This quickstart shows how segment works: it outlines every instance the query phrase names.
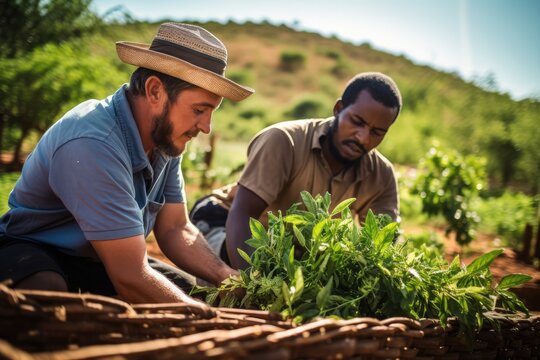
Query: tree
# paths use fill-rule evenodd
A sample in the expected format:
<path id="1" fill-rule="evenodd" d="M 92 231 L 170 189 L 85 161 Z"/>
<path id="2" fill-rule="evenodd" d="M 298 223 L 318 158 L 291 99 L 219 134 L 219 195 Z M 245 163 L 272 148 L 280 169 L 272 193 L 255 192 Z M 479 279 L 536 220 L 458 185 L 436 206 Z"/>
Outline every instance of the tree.
<path id="1" fill-rule="evenodd" d="M 24 64 L 34 51 L 50 43 L 61 44 L 95 30 L 101 23 L 99 17 L 88 9 L 92 0 L 0 0 L 0 59 L 2 71 L 0 75 L 0 136 L 0 154 L 5 148 L 6 127 L 19 129 L 21 134 L 15 142 L 15 153 L 20 152 L 21 141 L 25 139 L 32 127 L 27 124 L 17 123 L 21 119 L 19 115 L 36 105 L 35 93 L 32 89 L 40 87 L 39 82 L 46 74 L 31 70 Z M 49 60 L 46 65 L 35 64 L 42 70 L 46 71 L 51 70 L 46 66 L 54 66 Z M 53 113 L 58 106 L 51 104 L 54 109 L 42 109 L 46 112 Z M 17 93 L 20 98 L 16 99 L 11 98 L 13 93 Z M 50 121 L 45 119 L 33 118 L 39 122 Z M 23 82 L 13 85 L 12 81 Z M 22 85 L 23 89 L 13 90 Z M 17 74 L 18 69 L 23 72 Z M 18 161 L 17 155 L 14 161 Z M 26 85 L 28 92 L 24 89 Z"/>
<path id="2" fill-rule="evenodd" d="M 8 59 L 0 59 L 0 84 L 9 84 L 0 100 L 0 113 L 4 114 L 8 120 L 7 125 L 11 130 L 16 129 L 14 143 L 14 157 L 10 167 L 15 169 L 21 162 L 21 148 L 24 141 L 33 130 L 43 133 L 66 111 L 81 101 L 91 98 L 101 98 L 106 95 L 125 80 L 122 73 L 107 59 L 92 56 L 85 50 L 70 44 L 55 45 L 50 44 L 32 52 L 29 56 L 24 58 Z"/>
<path id="3" fill-rule="evenodd" d="M 96 29 L 101 23 L 100 18 L 89 9 L 92 0 L 2 0 L 0 12 L 0 57 L 5 58 L 14 58 L 28 53 L 48 43 L 57 43 L 68 41 L 73 38 L 77 38 Z"/>

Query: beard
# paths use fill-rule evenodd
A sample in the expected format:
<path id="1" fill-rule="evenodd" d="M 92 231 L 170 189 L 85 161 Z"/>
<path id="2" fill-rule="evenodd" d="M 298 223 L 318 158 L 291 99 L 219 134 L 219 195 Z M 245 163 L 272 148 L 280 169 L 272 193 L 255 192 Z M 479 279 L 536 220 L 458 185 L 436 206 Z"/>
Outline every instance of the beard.
<path id="1" fill-rule="evenodd" d="M 361 159 L 367 152 L 364 146 L 356 141 L 350 140 L 346 140 L 345 143 L 350 142 L 354 142 L 357 146 L 363 150 L 363 153 L 357 158 L 352 160 L 345 157 L 341 154 L 336 144 L 336 140 L 335 140 L 334 136 L 337 132 L 339 119 L 336 115 L 331 127 L 329 129 L 327 134 L 327 138 L 329 142 L 329 149 L 332 156 L 336 160 L 342 164 L 346 167 L 349 167 L 359 163 Z"/>
<path id="2" fill-rule="evenodd" d="M 153 119 L 153 126 L 151 135 L 156 148 L 164 154 L 171 157 L 177 157 L 184 151 L 175 146 L 172 137 L 173 125 L 169 118 L 169 111 L 170 105 L 167 103 L 162 113 Z"/>

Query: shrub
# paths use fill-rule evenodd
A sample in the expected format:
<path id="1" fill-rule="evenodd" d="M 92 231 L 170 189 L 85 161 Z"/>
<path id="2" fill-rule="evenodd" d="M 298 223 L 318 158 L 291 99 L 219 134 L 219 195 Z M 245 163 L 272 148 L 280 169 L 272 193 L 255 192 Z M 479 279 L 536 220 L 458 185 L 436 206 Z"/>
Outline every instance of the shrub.
<path id="1" fill-rule="evenodd" d="M 332 108 L 329 100 L 320 96 L 316 95 L 309 95 L 299 100 L 287 111 L 283 114 L 288 118 L 297 119 L 305 119 L 312 118 L 325 117 L 331 114 Z"/>
<path id="2" fill-rule="evenodd" d="M 420 164 L 421 173 L 416 182 L 415 191 L 422 198 L 423 211 L 429 216 L 443 215 L 448 224 L 447 233 L 455 232 L 457 242 L 462 245 L 468 244 L 474 237 L 474 228 L 479 220 L 477 215 L 471 208 L 471 203 L 478 195 L 483 186 L 485 179 L 485 167 L 483 159 L 473 156 L 462 157 L 459 153 L 450 151 L 446 153 L 436 148 L 432 148 Z"/>
<path id="3" fill-rule="evenodd" d="M 280 67 L 283 71 L 294 72 L 300 69 L 305 65 L 306 57 L 303 53 L 296 51 L 282 51 L 280 58 Z"/>
<path id="4" fill-rule="evenodd" d="M 477 200 L 475 208 L 481 219 L 481 229 L 484 231 L 497 234 L 503 238 L 505 245 L 518 249 L 523 237 L 524 228 L 527 223 L 533 224 L 535 220 L 535 202 L 533 198 L 521 193 L 512 193 L 507 191 L 500 196 Z"/>

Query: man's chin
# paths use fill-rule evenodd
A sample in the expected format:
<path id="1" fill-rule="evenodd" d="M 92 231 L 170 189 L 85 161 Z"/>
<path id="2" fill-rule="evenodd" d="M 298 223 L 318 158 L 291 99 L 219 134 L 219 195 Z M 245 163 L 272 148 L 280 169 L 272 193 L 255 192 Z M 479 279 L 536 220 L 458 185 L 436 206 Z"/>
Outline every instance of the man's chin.
<path id="1" fill-rule="evenodd" d="M 184 147 L 180 148 L 174 147 L 169 147 L 165 148 L 157 148 L 161 151 L 160 152 L 167 156 L 172 157 L 178 157 L 183 153 L 185 148 Z"/>

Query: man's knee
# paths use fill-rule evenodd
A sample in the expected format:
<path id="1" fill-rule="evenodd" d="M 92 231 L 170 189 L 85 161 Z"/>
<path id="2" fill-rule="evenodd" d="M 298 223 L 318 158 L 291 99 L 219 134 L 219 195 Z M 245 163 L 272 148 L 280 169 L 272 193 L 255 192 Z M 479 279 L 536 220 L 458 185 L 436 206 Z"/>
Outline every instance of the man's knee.
<path id="1" fill-rule="evenodd" d="M 44 290 L 55 291 L 68 291 L 68 287 L 66 282 L 63 276 L 56 272 L 52 271 L 42 271 L 33 274 L 25 278 L 17 283 L 14 287 L 18 289 Z"/>

